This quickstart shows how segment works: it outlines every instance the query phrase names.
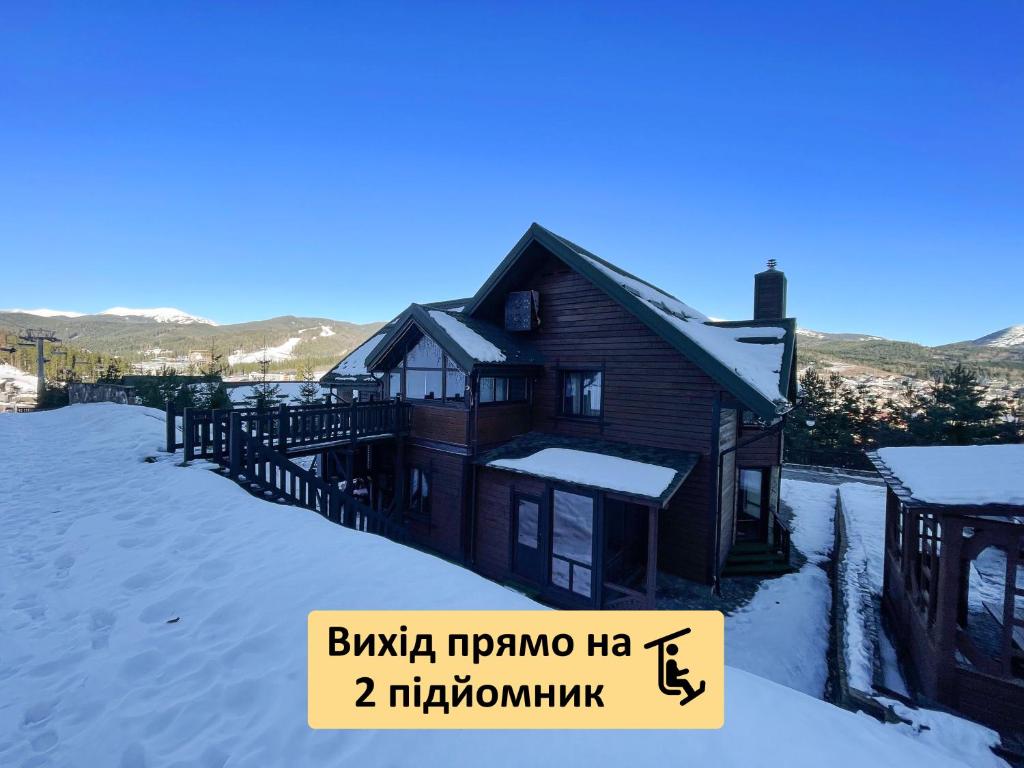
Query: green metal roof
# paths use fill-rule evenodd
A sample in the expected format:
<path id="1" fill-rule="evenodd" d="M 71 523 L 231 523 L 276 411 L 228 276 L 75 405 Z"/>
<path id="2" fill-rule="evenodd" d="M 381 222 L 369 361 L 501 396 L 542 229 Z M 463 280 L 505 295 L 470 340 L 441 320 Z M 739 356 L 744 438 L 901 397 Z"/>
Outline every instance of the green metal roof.
<path id="1" fill-rule="evenodd" d="M 494 271 L 463 311 L 464 315 L 472 317 L 488 297 L 511 272 L 529 246 L 536 242 L 595 284 L 653 331 L 692 361 L 759 416 L 772 421 L 790 408 L 795 393 L 794 370 L 796 320 L 791 318 L 769 321 L 720 322 L 710 320 L 665 291 L 623 270 L 539 225 L 534 223 Z M 777 354 L 767 355 L 751 346 L 762 344 L 782 345 Z M 751 334 L 743 335 L 741 331 L 748 328 Z"/>
<path id="2" fill-rule="evenodd" d="M 414 327 L 434 340 L 459 367 L 466 371 L 481 366 L 538 366 L 543 364 L 543 358 L 533 345 L 523 339 L 517 338 L 490 323 L 467 317 L 455 310 L 435 309 L 433 305 L 411 304 L 396 320 L 395 324 L 366 360 L 367 370 L 377 368 L 391 349 Z"/>

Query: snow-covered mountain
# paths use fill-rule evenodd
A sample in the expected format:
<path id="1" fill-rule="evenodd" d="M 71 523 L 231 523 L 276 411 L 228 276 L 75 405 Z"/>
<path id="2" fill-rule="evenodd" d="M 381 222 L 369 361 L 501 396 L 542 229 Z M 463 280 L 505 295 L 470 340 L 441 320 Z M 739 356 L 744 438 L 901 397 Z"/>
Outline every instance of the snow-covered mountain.
<path id="1" fill-rule="evenodd" d="M 196 323 L 211 325 L 217 325 L 213 320 L 193 315 L 176 308 L 170 307 L 144 308 L 113 307 L 98 314 L 129 317 L 146 317 L 161 323 L 191 324 Z"/>
<path id="2" fill-rule="evenodd" d="M 1024 345 L 1024 325 L 1014 325 L 968 342 L 971 344 L 979 346 L 996 347 L 1012 347 Z"/>

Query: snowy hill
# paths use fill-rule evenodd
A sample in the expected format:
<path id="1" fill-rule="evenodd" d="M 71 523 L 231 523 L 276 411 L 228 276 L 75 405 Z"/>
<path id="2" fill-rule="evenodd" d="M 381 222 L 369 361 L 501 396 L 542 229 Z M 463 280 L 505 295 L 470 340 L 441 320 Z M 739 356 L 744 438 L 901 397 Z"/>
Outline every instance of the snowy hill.
<path id="1" fill-rule="evenodd" d="M 954 766 L 964 764 L 898 730 L 737 669 L 727 669 L 726 726 L 719 731 L 581 732 L 312 731 L 306 721 L 306 616 L 311 609 L 520 609 L 537 607 L 525 597 L 439 559 L 383 539 L 334 525 L 307 511 L 260 501 L 198 463 L 184 468 L 157 450 L 163 439 L 163 414 L 146 408 L 98 404 L 0 419 L 0 508 L 0 650 L 0 765 L 145 766 L 160 765 L 363 766 L 557 766 L 784 765 Z"/>
<path id="2" fill-rule="evenodd" d="M 23 309 L 13 308 L 0 311 L 5 312 L 31 315 L 48 318 L 57 317 L 81 317 L 84 313 L 60 310 L 54 310 L 45 308 L 29 309 Z"/>
<path id="3" fill-rule="evenodd" d="M 179 309 L 170 307 L 148 308 L 140 308 L 114 307 L 103 311 L 98 314 L 126 317 L 143 317 L 152 319 L 159 323 L 170 323 L 187 324 L 198 323 L 210 325 L 218 325 L 211 320 L 187 313 Z"/>
<path id="4" fill-rule="evenodd" d="M 1003 348 L 1024 345 L 1024 325 L 1014 325 L 1001 330 L 974 340 L 968 343 L 979 346 L 996 347 Z"/>

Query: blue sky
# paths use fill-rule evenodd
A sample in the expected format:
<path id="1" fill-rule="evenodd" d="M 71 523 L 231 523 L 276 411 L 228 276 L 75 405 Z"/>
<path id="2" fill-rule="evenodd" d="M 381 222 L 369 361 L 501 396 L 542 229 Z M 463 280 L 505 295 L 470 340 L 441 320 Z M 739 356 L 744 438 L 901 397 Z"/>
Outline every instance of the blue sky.
<path id="1" fill-rule="evenodd" d="M 292 313 L 364 321 L 388 318 L 410 303 L 470 295 L 534 220 L 676 294 L 708 314 L 732 319 L 751 315 L 752 274 L 774 257 L 790 277 L 789 309 L 805 327 L 941 343 L 978 336 L 1024 320 L 1024 4 L 1005 3 L 758 3 L 586 4 L 558 3 L 87 3 L 5 2 L 0 11 L 0 305 L 97 311 L 113 305 L 178 307 L 225 323 Z"/>

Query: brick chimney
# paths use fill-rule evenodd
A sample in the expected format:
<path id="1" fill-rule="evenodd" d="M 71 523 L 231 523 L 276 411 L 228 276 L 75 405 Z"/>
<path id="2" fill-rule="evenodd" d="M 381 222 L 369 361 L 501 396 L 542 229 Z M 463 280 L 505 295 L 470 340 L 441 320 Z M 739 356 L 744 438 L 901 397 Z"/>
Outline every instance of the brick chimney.
<path id="1" fill-rule="evenodd" d="M 754 320 L 760 320 L 765 319 L 772 320 L 786 317 L 786 307 L 787 281 L 784 273 L 776 269 L 776 259 L 770 259 L 767 264 L 767 269 L 755 275 L 754 284 Z"/>

